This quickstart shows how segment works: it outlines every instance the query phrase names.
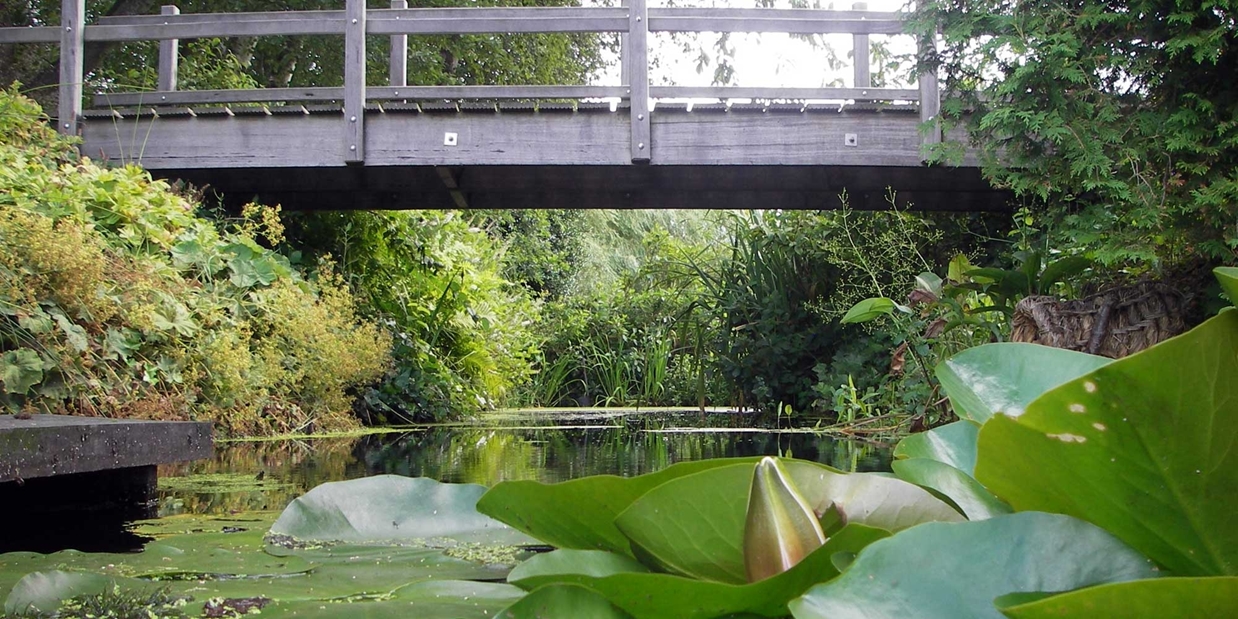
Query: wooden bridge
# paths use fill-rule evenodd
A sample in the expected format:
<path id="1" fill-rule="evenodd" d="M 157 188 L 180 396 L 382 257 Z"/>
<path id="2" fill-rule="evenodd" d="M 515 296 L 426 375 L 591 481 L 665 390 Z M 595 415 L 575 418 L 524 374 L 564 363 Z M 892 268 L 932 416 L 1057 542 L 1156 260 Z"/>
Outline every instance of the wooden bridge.
<path id="1" fill-rule="evenodd" d="M 992 210 L 1004 208 L 1006 195 L 992 190 L 974 167 L 930 167 L 922 164 L 922 146 L 941 140 L 934 121 L 940 105 L 935 75 L 920 75 L 917 89 L 874 88 L 869 71 L 869 35 L 903 33 L 904 17 L 900 13 L 798 9 L 648 8 L 645 0 L 631 0 L 619 8 L 407 8 L 407 0 L 394 0 L 390 9 L 367 9 L 364 0 L 346 0 L 344 10 L 185 14 L 167 5 L 159 15 L 105 17 L 87 25 L 83 0 L 64 0 L 60 27 L 0 28 L 0 43 L 60 43 L 60 131 L 82 135 L 83 154 L 118 162 L 138 162 L 157 175 L 210 185 L 236 199 L 260 198 L 290 208 L 835 208 L 844 190 L 855 208 L 886 208 L 888 189 L 897 192 L 898 201 L 933 210 Z M 406 84 L 408 35 L 566 32 L 621 33 L 623 72 L 620 86 L 430 86 Z M 852 35 L 855 53 L 852 86 L 842 88 L 677 87 L 649 85 L 649 32 L 767 32 Z M 182 38 L 338 34 L 346 42 L 343 87 L 202 91 L 177 90 L 178 41 Z M 158 91 L 99 95 L 83 110 L 83 51 L 85 42 L 160 40 Z M 391 38 L 389 83 L 379 87 L 365 83 L 367 36 Z"/>

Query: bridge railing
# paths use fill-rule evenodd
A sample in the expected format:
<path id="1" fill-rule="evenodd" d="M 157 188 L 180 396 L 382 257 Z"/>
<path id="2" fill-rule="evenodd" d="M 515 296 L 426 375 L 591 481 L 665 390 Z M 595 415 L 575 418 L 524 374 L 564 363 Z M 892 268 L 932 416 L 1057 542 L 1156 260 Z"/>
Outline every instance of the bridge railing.
<path id="1" fill-rule="evenodd" d="M 365 103 L 386 100 L 619 99 L 627 102 L 631 121 L 631 152 L 633 162 L 649 161 L 651 99 L 690 98 L 714 99 L 904 101 L 919 102 L 921 121 L 934 120 L 940 107 L 936 75 L 920 74 L 918 89 L 873 88 L 869 63 L 869 35 L 905 33 L 902 13 L 866 11 L 859 2 L 853 10 L 703 8 L 648 8 L 646 0 L 628 0 L 623 7 L 407 8 L 407 0 L 392 0 L 392 9 L 367 9 L 365 0 L 346 0 L 345 10 L 181 14 L 176 6 L 163 6 L 161 14 L 105 17 L 87 26 L 84 0 L 62 0 L 62 17 L 60 27 L 0 28 L 0 43 L 58 43 L 60 47 L 59 131 L 75 134 L 82 112 L 84 43 L 160 40 L 157 91 L 96 95 L 94 104 L 107 106 L 194 105 L 242 103 L 343 101 L 347 162 L 364 162 Z M 620 33 L 622 41 L 622 86 L 504 85 L 426 86 L 406 84 L 408 35 L 454 35 L 497 33 Z M 806 88 L 651 86 L 649 80 L 649 32 L 731 32 L 853 35 L 853 87 Z M 345 39 L 344 85 L 340 87 L 177 91 L 179 39 L 282 35 L 342 35 Z M 371 35 L 391 37 L 390 76 L 386 87 L 366 84 L 366 38 Z M 940 139 L 934 130 L 921 138 L 927 142 Z"/>

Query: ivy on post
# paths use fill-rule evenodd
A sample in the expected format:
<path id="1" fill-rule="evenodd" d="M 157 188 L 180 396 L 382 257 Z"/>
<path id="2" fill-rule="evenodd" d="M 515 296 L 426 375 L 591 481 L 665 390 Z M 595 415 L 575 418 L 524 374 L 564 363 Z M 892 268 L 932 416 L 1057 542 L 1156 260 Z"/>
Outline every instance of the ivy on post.
<path id="1" fill-rule="evenodd" d="M 651 157 L 649 106 L 648 51 L 647 39 L 648 33 L 648 14 L 646 0 L 629 0 L 629 24 L 627 53 L 629 100 L 631 124 L 631 158 L 634 163 L 648 163 Z"/>
<path id="2" fill-rule="evenodd" d="M 365 47 L 366 5 L 365 0 L 347 0 L 345 14 L 344 116 L 346 121 L 344 161 L 349 164 L 360 164 L 364 162 L 364 119 L 366 96 L 366 52 Z"/>
<path id="3" fill-rule="evenodd" d="M 168 92 L 177 90 L 177 81 L 179 61 L 179 39 L 168 39 L 160 42 L 160 48 L 158 70 L 158 90 L 162 92 Z M 174 16 L 180 14 L 179 7 L 172 5 L 161 6 L 161 14 L 165 16 Z"/>
<path id="4" fill-rule="evenodd" d="M 62 0 L 60 62 L 59 107 L 57 127 L 60 132 L 67 135 L 77 135 L 77 124 L 82 112 L 82 102 L 84 63 L 85 0 Z"/>

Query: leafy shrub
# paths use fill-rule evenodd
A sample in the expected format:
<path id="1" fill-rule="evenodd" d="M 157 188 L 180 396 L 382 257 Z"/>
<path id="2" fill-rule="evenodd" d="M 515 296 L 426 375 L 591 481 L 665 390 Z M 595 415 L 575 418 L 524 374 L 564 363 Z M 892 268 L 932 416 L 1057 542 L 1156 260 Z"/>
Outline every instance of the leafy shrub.
<path id="1" fill-rule="evenodd" d="M 277 212 L 250 206 L 246 218 L 228 230 L 195 215 L 195 205 L 136 167 L 106 168 L 76 157 L 69 142 L 44 127 L 38 107 L 14 93 L 0 94 L 0 123 L 6 129 L 0 147 L 0 363 L 4 385 L 3 402 L 8 408 L 96 415 L 170 419 L 210 419 L 232 432 L 255 433 L 351 427 L 349 390 L 377 379 L 386 368 L 390 341 L 377 326 L 357 319 L 354 299 L 326 261 L 315 271 L 302 272 L 254 239 L 261 234 L 278 237 Z"/>

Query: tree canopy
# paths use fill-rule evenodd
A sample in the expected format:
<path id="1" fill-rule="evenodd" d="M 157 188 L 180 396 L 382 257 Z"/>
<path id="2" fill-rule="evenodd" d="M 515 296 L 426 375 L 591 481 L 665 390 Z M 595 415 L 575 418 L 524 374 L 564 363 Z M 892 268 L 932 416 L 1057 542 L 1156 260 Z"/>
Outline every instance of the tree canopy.
<path id="1" fill-rule="evenodd" d="M 988 178 L 1042 208 L 1043 220 L 1058 244 L 1087 250 L 1107 265 L 1150 268 L 1199 259 L 1232 260 L 1238 247 L 1238 64 L 1238 3 L 1226 0 L 1135 0 L 1085 1 L 932 0 L 918 6 L 914 27 L 922 35 L 940 31 L 939 48 L 921 55 L 921 69 L 938 69 L 945 85 L 942 118 L 946 127 L 966 125 L 972 142 L 983 148 Z M 933 156 L 946 161 L 961 154 L 960 141 L 944 143 Z"/>

